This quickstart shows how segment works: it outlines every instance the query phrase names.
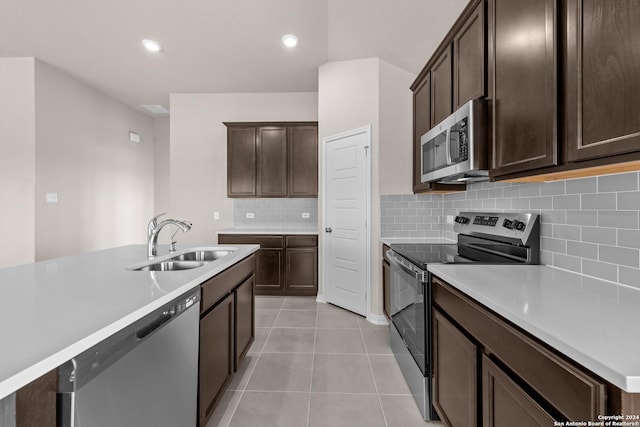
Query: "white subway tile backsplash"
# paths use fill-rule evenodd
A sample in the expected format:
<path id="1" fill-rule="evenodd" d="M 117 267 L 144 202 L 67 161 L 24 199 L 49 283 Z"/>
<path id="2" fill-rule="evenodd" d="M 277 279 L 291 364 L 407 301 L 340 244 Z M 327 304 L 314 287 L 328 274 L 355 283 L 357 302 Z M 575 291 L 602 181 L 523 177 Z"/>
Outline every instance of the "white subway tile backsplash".
<path id="1" fill-rule="evenodd" d="M 616 193 L 604 193 L 602 194 L 586 194 L 581 196 L 581 209 L 614 209 L 616 205 Z"/>
<path id="2" fill-rule="evenodd" d="M 591 178 L 572 179 L 566 181 L 566 193 L 569 194 L 595 193 L 597 192 L 597 177 L 589 177 Z"/>
<path id="3" fill-rule="evenodd" d="M 317 227 L 318 223 L 318 198 L 275 198 L 271 199 L 233 199 L 234 221 L 234 227 L 281 227 L 285 226 L 294 228 Z M 254 213 L 254 217 L 250 219 L 245 218 L 247 212 Z M 302 212 L 309 213 L 309 218 L 302 218 Z"/>
<path id="4" fill-rule="evenodd" d="M 631 192 L 623 192 L 617 193 L 617 210 L 640 210 L 640 192 L 636 191 Z"/>
<path id="5" fill-rule="evenodd" d="M 631 191 L 638 190 L 638 172 L 632 172 L 630 173 L 626 173 L 602 176 L 598 177 L 598 192 L 608 192 Z"/>
<path id="6" fill-rule="evenodd" d="M 637 269 L 620 266 L 619 269 L 619 282 L 623 284 L 635 287 L 640 289 L 640 269 Z"/>
<path id="7" fill-rule="evenodd" d="M 611 229 L 583 226 L 581 229 L 581 240 L 585 242 L 604 244 L 611 245 L 616 245 L 617 240 L 616 235 Z"/>
<path id="8" fill-rule="evenodd" d="M 466 192 L 441 195 L 386 195 L 381 197 L 382 237 L 401 237 L 399 233 L 407 237 L 435 237 L 455 239 L 452 222 L 447 223 L 447 217 L 454 217 L 460 210 L 481 211 L 515 211 L 541 213 L 541 263 L 640 288 L 640 177 L 638 172 L 539 183 L 484 182 L 468 184 Z"/>
<path id="9" fill-rule="evenodd" d="M 628 247 L 633 248 L 640 249 L 640 231 L 632 230 L 621 229 L 617 231 L 618 235 L 618 240 L 617 244 L 621 247 Z"/>
<path id="10" fill-rule="evenodd" d="M 598 226 L 601 227 L 623 228 L 638 229 L 639 227 L 639 211 L 612 211 L 600 210 L 598 213 Z"/>
<path id="11" fill-rule="evenodd" d="M 617 282 L 618 276 L 617 274 L 618 270 L 618 266 L 615 264 L 608 263 L 592 260 L 582 259 L 582 273 L 591 276 L 615 282 Z"/>
<path id="12" fill-rule="evenodd" d="M 599 260 L 602 261 L 630 267 L 640 268 L 640 251 L 636 249 L 625 248 L 614 246 L 599 245 Z"/>

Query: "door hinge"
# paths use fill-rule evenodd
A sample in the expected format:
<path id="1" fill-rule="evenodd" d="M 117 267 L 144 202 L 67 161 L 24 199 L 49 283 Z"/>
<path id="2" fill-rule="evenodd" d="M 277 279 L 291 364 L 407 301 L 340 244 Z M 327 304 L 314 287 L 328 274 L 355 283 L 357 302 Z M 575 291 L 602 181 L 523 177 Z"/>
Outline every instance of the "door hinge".
<path id="1" fill-rule="evenodd" d="M 366 156 L 368 156 L 368 151 L 369 147 L 367 144 L 365 147 L 364 145 L 365 155 Z"/>

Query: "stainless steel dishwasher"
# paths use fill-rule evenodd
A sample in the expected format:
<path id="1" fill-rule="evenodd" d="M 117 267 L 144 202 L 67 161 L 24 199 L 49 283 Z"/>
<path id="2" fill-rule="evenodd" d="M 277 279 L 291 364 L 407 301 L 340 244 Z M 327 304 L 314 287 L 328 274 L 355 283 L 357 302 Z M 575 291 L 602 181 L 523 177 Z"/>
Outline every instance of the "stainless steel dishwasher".
<path id="1" fill-rule="evenodd" d="M 198 289 L 171 302 L 67 362 L 59 370 L 58 417 L 58 427 L 157 427 L 197 426 L 197 413 L 199 294 Z"/>

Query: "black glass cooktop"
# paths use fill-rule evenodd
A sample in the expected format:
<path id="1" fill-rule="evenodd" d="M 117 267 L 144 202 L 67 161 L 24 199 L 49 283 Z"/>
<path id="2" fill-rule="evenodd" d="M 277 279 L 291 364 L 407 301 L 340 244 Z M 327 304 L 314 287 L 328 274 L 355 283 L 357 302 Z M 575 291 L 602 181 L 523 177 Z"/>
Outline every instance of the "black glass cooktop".
<path id="1" fill-rule="evenodd" d="M 453 243 L 451 244 L 392 244 L 391 249 L 415 265 L 426 271 L 427 264 L 440 263 L 463 263 L 472 261 L 463 257 L 458 254 L 458 245 Z"/>

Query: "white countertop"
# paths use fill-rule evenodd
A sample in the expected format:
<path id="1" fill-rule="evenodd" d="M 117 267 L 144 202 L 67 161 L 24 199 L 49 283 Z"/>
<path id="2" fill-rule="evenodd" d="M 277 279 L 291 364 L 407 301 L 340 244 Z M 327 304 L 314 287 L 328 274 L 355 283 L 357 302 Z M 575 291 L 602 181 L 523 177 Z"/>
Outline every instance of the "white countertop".
<path id="1" fill-rule="evenodd" d="M 234 264 L 257 250 L 259 245 L 238 245 L 217 247 L 235 249 L 232 254 L 199 268 L 189 270 L 160 272 L 129 271 L 127 267 L 147 261 L 146 245 L 132 245 L 14 267 L 0 269 L 0 341 L 2 348 L 0 359 L 0 400 L 8 395 L 174 299 L 198 286 L 202 282 Z M 159 255 L 155 260 L 162 260 L 189 250 L 185 249 L 170 255 Z M 167 246 L 159 247 L 159 254 L 167 254 Z"/>
<path id="2" fill-rule="evenodd" d="M 261 235 L 269 234 L 278 235 L 304 235 L 309 234 L 318 235 L 318 228 L 316 227 L 295 228 L 273 227 L 234 227 L 219 231 L 215 234 L 238 234 Z"/>
<path id="3" fill-rule="evenodd" d="M 454 244 L 458 241 L 448 239 L 440 238 L 419 238 L 397 237 L 384 237 L 380 239 L 382 243 L 390 246 L 392 244 Z"/>
<path id="4" fill-rule="evenodd" d="M 479 302 L 624 391 L 632 393 L 640 393 L 640 290 L 545 266 L 434 265 L 429 265 L 428 270 Z"/>

